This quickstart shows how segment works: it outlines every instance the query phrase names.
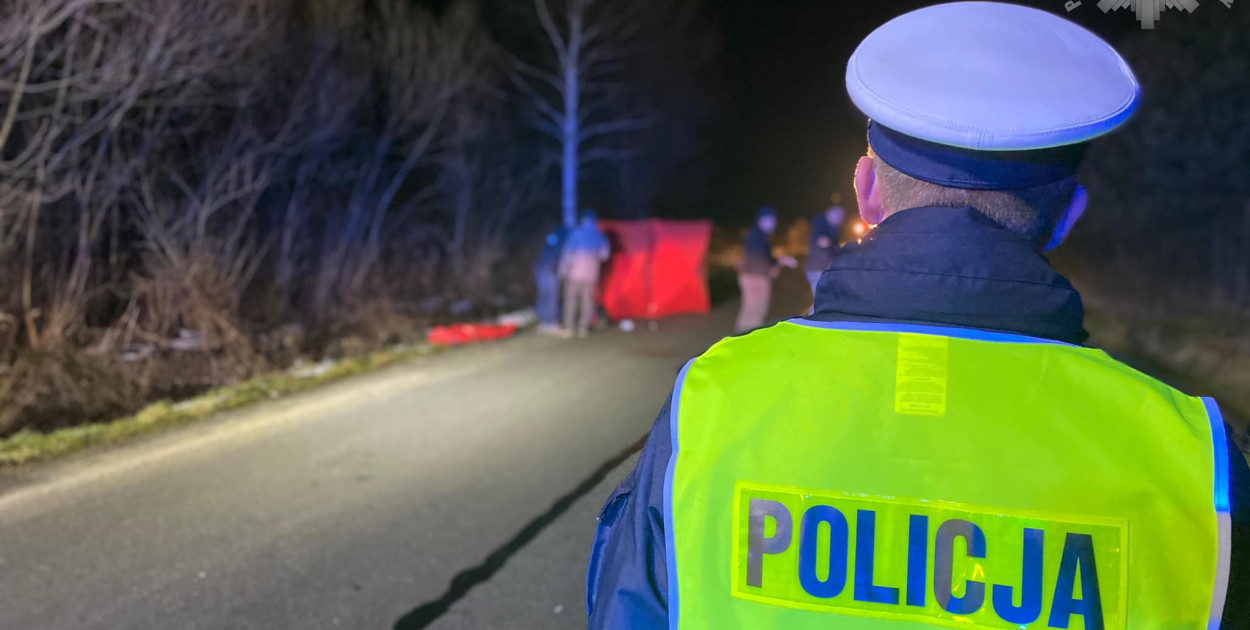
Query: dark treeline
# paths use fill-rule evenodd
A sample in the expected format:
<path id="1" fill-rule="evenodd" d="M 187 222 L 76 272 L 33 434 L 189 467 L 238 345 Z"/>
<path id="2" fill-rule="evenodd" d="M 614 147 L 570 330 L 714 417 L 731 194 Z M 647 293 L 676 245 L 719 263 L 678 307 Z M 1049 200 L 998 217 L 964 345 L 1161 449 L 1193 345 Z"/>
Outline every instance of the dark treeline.
<path id="1" fill-rule="evenodd" d="M 1244 313 L 1250 302 L 1250 178 L 1245 174 L 1250 167 L 1250 92 L 1250 12 L 1213 3 L 1189 15 L 1171 12 L 1157 30 L 1135 32 L 1119 46 L 1142 83 L 1142 108 L 1124 130 L 1093 144 L 1082 177 L 1091 190 L 1091 208 L 1061 254 L 1077 261 L 1080 274 L 1117 299 L 1126 299 L 1163 311 Z"/>
<path id="2" fill-rule="evenodd" d="M 696 77 L 714 50 L 714 41 L 689 0 L 542 0 L 483 6 L 464 0 L 431 7 L 403 0 L 11 0 L 0 3 L 0 436 L 32 423 L 59 424 L 117 414 L 146 400 L 231 381 L 285 362 L 300 352 L 324 353 L 346 337 L 377 345 L 411 334 L 414 315 L 449 305 L 497 306 L 524 290 L 530 264 L 524 254 L 537 232 L 561 219 L 560 180 L 564 168 L 586 188 L 581 197 L 622 215 L 645 213 L 653 200 L 667 194 L 681 165 L 695 156 L 704 105 Z M 581 99 L 577 117 L 566 116 L 570 95 Z M 580 154 L 565 159 L 570 141 Z"/>

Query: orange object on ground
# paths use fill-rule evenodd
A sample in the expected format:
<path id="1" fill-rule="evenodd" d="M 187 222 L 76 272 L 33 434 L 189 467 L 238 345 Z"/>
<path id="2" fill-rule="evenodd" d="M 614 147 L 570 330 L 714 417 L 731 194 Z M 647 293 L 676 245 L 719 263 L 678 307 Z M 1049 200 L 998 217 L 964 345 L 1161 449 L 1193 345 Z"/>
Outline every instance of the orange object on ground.
<path id="1" fill-rule="evenodd" d="M 600 286 L 601 302 L 610 317 L 614 320 L 636 318 L 651 319 L 680 314 L 703 314 L 710 310 L 705 267 L 705 259 L 712 229 L 710 221 L 674 221 L 651 219 L 639 221 L 601 221 L 600 225 L 612 244 L 612 257 Z"/>
<path id="2" fill-rule="evenodd" d="M 448 346 L 495 340 L 509 337 L 516 333 L 518 327 L 514 324 L 500 324 L 462 323 L 436 327 L 432 328 L 427 335 L 427 341 L 433 345 Z"/>

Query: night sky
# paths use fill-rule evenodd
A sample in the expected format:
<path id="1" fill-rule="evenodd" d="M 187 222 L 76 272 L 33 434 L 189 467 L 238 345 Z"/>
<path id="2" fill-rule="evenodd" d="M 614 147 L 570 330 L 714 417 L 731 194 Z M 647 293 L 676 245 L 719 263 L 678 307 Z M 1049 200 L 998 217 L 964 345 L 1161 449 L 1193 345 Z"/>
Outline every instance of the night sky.
<path id="1" fill-rule="evenodd" d="M 702 214 L 740 223 L 749 221 L 757 205 L 776 205 L 784 219 L 817 212 L 826 206 L 830 192 L 841 191 L 848 208 L 853 208 L 851 180 L 855 162 L 865 151 L 865 119 L 846 96 L 844 82 L 845 64 L 859 42 L 874 29 L 897 15 L 938 2 L 905 0 L 706 0 L 723 33 L 722 61 L 726 91 L 724 123 L 713 136 L 708 153 L 711 187 Z M 1061 0 L 1038 0 L 1018 3 L 1066 15 L 1114 43 L 1137 25 L 1129 11 L 1103 15 L 1090 0 L 1068 15 Z M 1160 28 L 1182 17 L 1171 11 Z"/>
<path id="2" fill-rule="evenodd" d="M 705 135 L 705 147 L 697 161 L 680 170 L 689 180 L 675 182 L 672 190 L 658 198 L 652 210 L 665 217 L 708 217 L 728 223 L 747 224 L 759 205 L 776 205 L 784 219 L 815 213 L 827 206 L 830 192 L 840 191 L 848 208 L 854 210 L 851 182 L 854 163 L 865 150 L 865 120 L 845 94 L 844 73 L 850 54 L 869 32 L 894 17 L 939 0 L 703 0 L 710 19 L 721 35 L 721 50 L 714 74 L 718 107 L 706 115 L 712 125 Z M 1081 6 L 1068 13 L 1064 0 L 1015 0 L 1015 4 L 1035 7 L 1072 19 L 1115 44 L 1140 28 L 1129 9 L 1103 14 L 1096 6 L 1096 0 L 1080 0 Z M 489 22 L 511 24 L 505 13 L 528 10 L 531 0 L 481 0 Z M 1180 11 L 1168 9 L 1158 27 L 1161 31 L 1194 18 Z M 413 0 L 437 8 L 451 0 Z"/>

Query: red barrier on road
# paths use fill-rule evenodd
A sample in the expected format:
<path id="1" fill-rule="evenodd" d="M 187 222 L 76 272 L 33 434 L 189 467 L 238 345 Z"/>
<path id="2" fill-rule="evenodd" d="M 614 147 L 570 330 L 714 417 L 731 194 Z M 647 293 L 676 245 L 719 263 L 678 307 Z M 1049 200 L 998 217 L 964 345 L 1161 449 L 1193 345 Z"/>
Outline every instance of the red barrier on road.
<path id="1" fill-rule="evenodd" d="M 465 323 L 432 328 L 427 335 L 427 341 L 432 344 L 442 346 L 459 345 L 500 339 L 512 336 L 517 330 L 517 326 L 513 324 L 481 324 Z"/>
<path id="2" fill-rule="evenodd" d="M 671 315 L 708 312 L 710 308 L 706 279 L 705 260 L 711 233 L 711 223 L 707 221 L 670 221 L 653 219 L 640 221 L 602 221 L 601 225 L 612 244 L 612 257 L 600 288 L 602 305 L 612 319 L 644 318 L 653 319 Z"/>

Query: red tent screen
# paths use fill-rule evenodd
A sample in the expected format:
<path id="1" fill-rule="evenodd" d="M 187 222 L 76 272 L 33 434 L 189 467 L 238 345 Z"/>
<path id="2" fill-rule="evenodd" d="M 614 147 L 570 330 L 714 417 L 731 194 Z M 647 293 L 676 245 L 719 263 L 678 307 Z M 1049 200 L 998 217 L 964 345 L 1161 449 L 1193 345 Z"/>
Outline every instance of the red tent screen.
<path id="1" fill-rule="evenodd" d="M 612 255 L 601 288 L 601 301 L 609 316 L 615 320 L 631 318 L 653 319 L 678 314 L 707 313 L 710 307 L 705 272 L 705 258 L 711 234 L 711 224 L 707 221 L 669 221 L 652 219 L 640 221 L 603 221 L 601 225 L 612 244 Z"/>

